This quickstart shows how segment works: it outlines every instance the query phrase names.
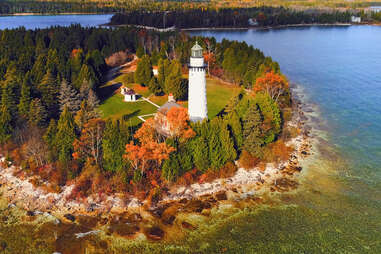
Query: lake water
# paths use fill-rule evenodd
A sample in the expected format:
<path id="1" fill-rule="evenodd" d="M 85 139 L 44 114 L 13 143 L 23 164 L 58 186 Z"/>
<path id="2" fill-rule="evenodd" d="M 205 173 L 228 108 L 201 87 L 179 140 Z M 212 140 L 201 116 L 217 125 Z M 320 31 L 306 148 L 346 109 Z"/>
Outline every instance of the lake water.
<path id="1" fill-rule="evenodd" d="M 194 31 L 193 35 L 215 36 L 218 40 L 226 39 L 244 41 L 260 49 L 280 63 L 281 69 L 293 83 L 297 83 L 297 90 L 303 95 L 302 100 L 309 104 L 312 110 L 309 114 L 314 135 L 319 141 L 316 146 L 316 154 L 304 162 L 299 192 L 279 195 L 279 202 L 270 205 L 218 211 L 217 215 L 189 234 L 185 241 L 173 244 L 148 244 L 138 241 L 125 246 L 131 246 L 140 252 L 192 253 L 381 253 L 381 59 L 381 27 L 369 26 L 352 26 L 350 27 L 313 27 L 278 29 L 265 31 L 247 30 L 225 31 Z M 111 15 L 60 15 L 58 16 L 34 16 L 0 17 L 0 29 L 22 26 L 29 28 L 40 28 L 56 25 L 68 25 L 75 23 L 91 26 L 107 23 Z M 38 244 L 31 238 L 30 243 Z"/>
<path id="2" fill-rule="evenodd" d="M 243 41 L 261 50 L 280 63 L 281 69 L 291 81 L 298 84 L 298 89 L 303 91 L 305 101 L 315 106 L 312 118 L 316 135 L 326 138 L 320 141 L 320 154 L 313 161 L 306 163 L 304 175 L 306 180 L 302 186 L 305 190 L 303 194 L 298 193 L 281 214 L 275 208 L 259 214 L 242 214 L 242 221 L 248 221 L 248 225 L 239 227 L 236 232 L 244 239 L 244 235 L 253 235 L 248 228 L 251 224 L 253 231 L 258 226 L 250 220 L 261 221 L 260 216 L 280 223 L 271 225 L 260 223 L 270 235 L 266 238 L 254 238 L 246 241 L 245 251 L 259 250 L 261 246 L 277 253 L 381 253 L 381 95 L 381 26 L 351 26 L 349 27 L 306 27 L 268 30 L 204 31 L 191 32 L 194 35 L 213 36 L 219 41 L 224 39 Z"/>
<path id="3" fill-rule="evenodd" d="M 42 28 L 46 28 L 52 26 L 69 26 L 75 23 L 80 24 L 83 26 L 96 26 L 107 23 L 111 20 L 112 14 L 96 15 L 89 15 L 37 15 L 15 16 L 0 16 L 0 29 L 12 28 L 16 28 L 22 26 L 28 29 Z"/>

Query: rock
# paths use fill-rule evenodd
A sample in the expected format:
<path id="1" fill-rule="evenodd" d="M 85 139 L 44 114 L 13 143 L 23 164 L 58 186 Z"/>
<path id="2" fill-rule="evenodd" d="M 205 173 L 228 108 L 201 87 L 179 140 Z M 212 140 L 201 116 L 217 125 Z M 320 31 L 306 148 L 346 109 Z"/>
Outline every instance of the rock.
<path id="1" fill-rule="evenodd" d="M 137 213 L 133 213 L 135 214 L 131 214 L 130 217 L 129 215 L 127 219 L 128 223 L 137 223 L 142 221 L 143 219 L 141 215 Z"/>
<path id="2" fill-rule="evenodd" d="M 227 196 L 225 191 L 222 191 L 215 194 L 216 199 L 220 201 L 223 200 L 227 200 Z"/>
<path id="3" fill-rule="evenodd" d="M 162 218 L 162 222 L 165 224 L 170 225 L 172 225 L 174 221 L 176 218 L 174 215 L 168 215 L 170 216 L 166 216 Z"/>
<path id="4" fill-rule="evenodd" d="M 73 222 L 75 221 L 75 216 L 71 214 L 65 214 L 64 217 L 69 220 Z"/>
<path id="5" fill-rule="evenodd" d="M 99 205 L 95 203 L 91 203 L 86 209 L 87 212 L 94 212 L 99 206 Z"/>
<path id="6" fill-rule="evenodd" d="M 161 240 L 164 236 L 164 231 L 158 227 L 156 226 L 155 226 L 151 228 L 146 232 L 146 235 L 149 239 L 154 240 Z"/>
<path id="7" fill-rule="evenodd" d="M 77 239 L 80 238 L 84 237 L 88 235 L 97 234 L 101 231 L 99 230 L 95 230 L 91 231 L 83 233 L 76 233 L 75 235 Z"/>
<path id="8" fill-rule="evenodd" d="M 196 227 L 189 223 L 185 221 L 184 222 L 183 220 L 182 225 L 183 228 L 192 230 L 196 229 Z"/>
<path id="9" fill-rule="evenodd" d="M 129 225 L 124 223 L 120 223 L 118 224 L 113 224 L 108 227 L 107 235 L 108 234 L 115 233 L 119 235 L 120 236 L 129 237 L 133 235 L 139 231 L 141 229 L 136 225 Z"/>
<path id="10" fill-rule="evenodd" d="M 27 211 L 26 214 L 28 216 L 35 216 L 35 215 L 34 211 Z"/>

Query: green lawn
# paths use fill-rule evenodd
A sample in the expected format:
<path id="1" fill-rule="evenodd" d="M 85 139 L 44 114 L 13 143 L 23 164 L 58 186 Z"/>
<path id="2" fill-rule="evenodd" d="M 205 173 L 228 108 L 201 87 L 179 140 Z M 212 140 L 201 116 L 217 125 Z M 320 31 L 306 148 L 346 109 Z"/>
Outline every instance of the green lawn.
<path id="1" fill-rule="evenodd" d="M 122 118 L 128 121 L 131 121 L 131 125 L 136 125 L 142 122 L 137 116 L 155 113 L 158 109 L 151 104 L 145 101 L 129 102 L 123 102 L 123 96 L 119 93 L 115 93 L 104 101 L 100 106 L 100 110 L 104 119 L 111 118 L 115 119 Z M 225 106 L 231 97 L 239 93 L 241 88 L 236 86 L 226 85 L 214 79 L 207 79 L 207 101 L 209 119 L 215 117 Z M 153 102 L 159 105 L 163 105 L 167 100 L 167 95 L 162 96 L 152 96 L 150 97 Z M 140 91 L 135 85 L 135 89 L 137 93 L 148 97 L 148 92 L 144 90 Z M 187 108 L 187 102 L 179 102 Z M 133 84 L 124 84 L 129 87 L 133 87 Z M 119 75 L 118 80 L 122 79 Z"/>
<path id="2" fill-rule="evenodd" d="M 207 98 L 208 118 L 210 119 L 214 117 L 220 112 L 221 112 L 228 102 L 232 97 L 238 94 L 241 89 L 239 86 L 226 85 L 222 83 L 217 80 L 211 79 L 207 79 Z"/>
<path id="3" fill-rule="evenodd" d="M 123 96 L 118 93 L 112 96 L 106 100 L 101 104 L 99 108 L 104 119 L 112 118 L 113 119 L 118 119 L 122 118 L 127 121 L 130 121 L 131 126 L 141 123 L 141 119 L 140 121 L 136 116 L 150 114 L 156 112 L 157 108 L 151 104 L 145 101 L 139 100 L 135 102 L 127 102 L 123 101 Z"/>

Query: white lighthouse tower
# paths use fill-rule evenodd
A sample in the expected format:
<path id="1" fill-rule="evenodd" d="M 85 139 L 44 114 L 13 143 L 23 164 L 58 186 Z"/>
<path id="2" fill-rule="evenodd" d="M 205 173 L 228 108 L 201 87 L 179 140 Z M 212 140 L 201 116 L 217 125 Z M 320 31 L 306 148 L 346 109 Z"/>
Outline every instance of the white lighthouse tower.
<path id="1" fill-rule="evenodd" d="M 200 121 L 207 118 L 207 109 L 206 86 L 205 67 L 202 47 L 197 43 L 192 47 L 189 68 L 189 80 L 188 103 L 188 113 L 191 121 L 195 122 Z"/>

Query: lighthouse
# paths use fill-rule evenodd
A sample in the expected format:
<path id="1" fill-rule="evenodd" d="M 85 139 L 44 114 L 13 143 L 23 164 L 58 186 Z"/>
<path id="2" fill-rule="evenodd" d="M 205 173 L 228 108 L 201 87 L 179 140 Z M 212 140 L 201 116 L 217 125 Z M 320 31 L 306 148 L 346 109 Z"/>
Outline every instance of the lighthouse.
<path id="1" fill-rule="evenodd" d="M 189 79 L 188 102 L 188 113 L 191 121 L 194 122 L 201 121 L 207 118 L 207 109 L 206 86 L 205 67 L 202 47 L 197 43 L 192 47 L 190 60 L 189 67 Z"/>

